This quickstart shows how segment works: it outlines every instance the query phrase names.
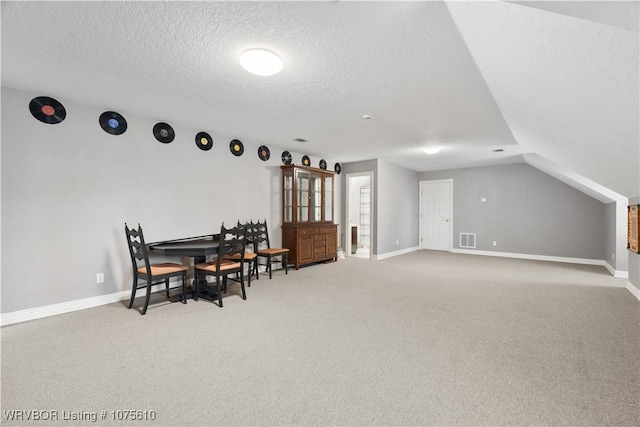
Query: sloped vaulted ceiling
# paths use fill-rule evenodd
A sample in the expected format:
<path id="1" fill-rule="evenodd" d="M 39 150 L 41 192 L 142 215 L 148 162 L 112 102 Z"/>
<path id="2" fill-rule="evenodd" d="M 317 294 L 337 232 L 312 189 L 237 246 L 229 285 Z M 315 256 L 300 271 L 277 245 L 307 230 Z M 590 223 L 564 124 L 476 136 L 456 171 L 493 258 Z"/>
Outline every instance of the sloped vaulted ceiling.
<path id="1" fill-rule="evenodd" d="M 197 130 L 208 130 L 215 139 L 240 138 L 247 144 L 268 146 L 344 161 L 383 158 L 417 171 L 521 162 L 523 153 L 534 153 L 629 197 L 640 196 L 640 170 L 637 2 L 540 2 L 349 2 L 100 2 L 2 2 L 2 85 L 142 117 L 152 117 Z M 269 48 L 281 54 L 285 65 L 281 74 L 267 78 L 250 75 L 240 68 L 237 58 L 244 49 L 257 46 Z M 420 149 L 426 145 L 440 145 L 443 149 L 437 156 L 426 156 Z M 293 139 L 306 138 L 309 142 L 302 145 Z"/>
<path id="2" fill-rule="evenodd" d="M 638 2 L 527 2 L 497 2 L 449 3 L 448 7 L 459 30 L 522 151 L 536 153 L 628 197 L 640 193 L 640 147 Z"/>

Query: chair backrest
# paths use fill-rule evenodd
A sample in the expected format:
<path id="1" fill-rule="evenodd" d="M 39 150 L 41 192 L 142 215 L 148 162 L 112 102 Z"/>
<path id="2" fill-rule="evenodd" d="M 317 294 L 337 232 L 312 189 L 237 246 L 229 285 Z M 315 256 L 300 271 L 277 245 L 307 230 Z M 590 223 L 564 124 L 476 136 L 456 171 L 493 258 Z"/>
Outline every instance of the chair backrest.
<path id="1" fill-rule="evenodd" d="M 253 231 L 254 248 L 257 250 L 259 248 L 270 248 L 270 244 L 267 225 L 266 218 L 263 223 L 259 221 L 256 223 L 252 223 Z"/>
<path id="2" fill-rule="evenodd" d="M 134 275 L 137 273 L 138 265 L 138 261 L 144 261 L 145 267 L 147 272 L 150 276 L 150 265 L 142 228 L 139 223 L 137 228 L 129 229 L 125 222 L 125 232 L 129 249 L 132 265 Z"/>
<path id="3" fill-rule="evenodd" d="M 224 224 L 222 224 L 220 234 L 217 262 L 219 266 L 223 258 L 233 257 L 236 254 L 243 263 L 244 260 L 244 255 L 246 243 L 246 227 L 239 224 L 231 228 L 225 228 Z"/>
<path id="4" fill-rule="evenodd" d="M 256 250 L 254 243 L 255 229 L 254 223 L 251 220 L 243 224 L 238 221 L 237 224 L 238 227 L 244 227 L 245 231 L 246 240 L 246 244 L 245 248 L 251 251 L 255 252 Z"/>

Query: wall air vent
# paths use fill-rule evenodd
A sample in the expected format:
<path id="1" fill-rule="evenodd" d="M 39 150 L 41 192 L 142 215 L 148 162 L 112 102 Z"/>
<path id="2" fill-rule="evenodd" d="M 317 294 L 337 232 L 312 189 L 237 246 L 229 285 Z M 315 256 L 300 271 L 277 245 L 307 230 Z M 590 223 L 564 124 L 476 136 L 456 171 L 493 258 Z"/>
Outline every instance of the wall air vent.
<path id="1" fill-rule="evenodd" d="M 474 233 L 460 233 L 460 242 L 459 244 L 460 248 L 476 248 L 476 234 Z"/>

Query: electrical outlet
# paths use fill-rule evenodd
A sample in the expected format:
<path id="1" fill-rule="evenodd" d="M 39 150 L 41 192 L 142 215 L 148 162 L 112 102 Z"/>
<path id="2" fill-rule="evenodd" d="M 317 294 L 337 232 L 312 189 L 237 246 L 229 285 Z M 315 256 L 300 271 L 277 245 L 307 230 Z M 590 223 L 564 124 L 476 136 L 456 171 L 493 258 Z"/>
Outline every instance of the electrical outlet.
<path id="1" fill-rule="evenodd" d="M 615 253 L 612 253 L 612 260 L 615 260 Z"/>
<path id="2" fill-rule="evenodd" d="M 104 283 L 104 273 L 98 273 L 96 276 L 96 283 L 101 284 L 99 283 Z"/>
<path id="3" fill-rule="evenodd" d="M 494 247 L 497 246 L 497 241 L 493 241 L 493 245 Z"/>
<path id="4" fill-rule="evenodd" d="M 396 240 L 396 246 L 400 245 L 399 244 L 399 240 Z"/>

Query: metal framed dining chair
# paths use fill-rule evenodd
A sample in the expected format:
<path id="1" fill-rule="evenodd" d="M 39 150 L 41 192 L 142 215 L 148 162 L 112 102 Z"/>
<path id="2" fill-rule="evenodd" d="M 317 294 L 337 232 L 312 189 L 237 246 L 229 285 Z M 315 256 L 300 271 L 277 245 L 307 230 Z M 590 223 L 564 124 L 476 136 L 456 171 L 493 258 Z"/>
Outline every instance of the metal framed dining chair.
<path id="1" fill-rule="evenodd" d="M 244 263 L 246 240 L 246 230 L 244 226 L 238 226 L 228 229 L 222 224 L 220 234 L 217 258 L 213 261 L 209 262 L 195 264 L 194 268 L 195 276 L 195 284 L 196 288 L 195 292 L 196 298 L 199 293 L 198 287 L 202 279 L 206 279 L 207 276 L 214 276 L 216 281 L 216 289 L 219 307 L 223 307 L 222 296 L 222 291 L 226 292 L 228 280 L 237 281 L 241 284 L 242 299 L 246 300 L 246 294 L 244 284 Z M 234 279 L 229 275 L 236 275 L 239 279 Z"/>
<path id="2" fill-rule="evenodd" d="M 128 308 L 131 309 L 135 300 L 136 290 L 146 288 L 146 295 L 144 304 L 141 314 L 146 314 L 150 299 L 152 286 L 164 283 L 167 299 L 170 295 L 170 290 L 182 287 L 182 303 L 186 305 L 186 279 L 188 267 L 177 263 L 165 263 L 151 264 L 149 260 L 147 249 L 144 238 L 142 227 L 138 223 L 138 228 L 129 229 L 125 222 L 125 231 L 131 259 L 133 274 L 133 281 L 131 297 Z M 177 277 L 181 278 L 181 285 L 174 287 L 170 287 L 170 278 Z M 142 279 L 145 283 L 138 283 Z"/>
<path id="3" fill-rule="evenodd" d="M 281 262 L 285 270 L 285 274 L 288 274 L 288 258 L 289 248 L 272 248 L 270 244 L 266 219 L 262 222 L 252 223 L 253 231 L 254 235 L 253 236 L 254 252 L 257 254 L 258 258 L 266 258 L 267 262 L 266 266 L 269 273 L 269 278 L 272 279 L 272 264 Z"/>

